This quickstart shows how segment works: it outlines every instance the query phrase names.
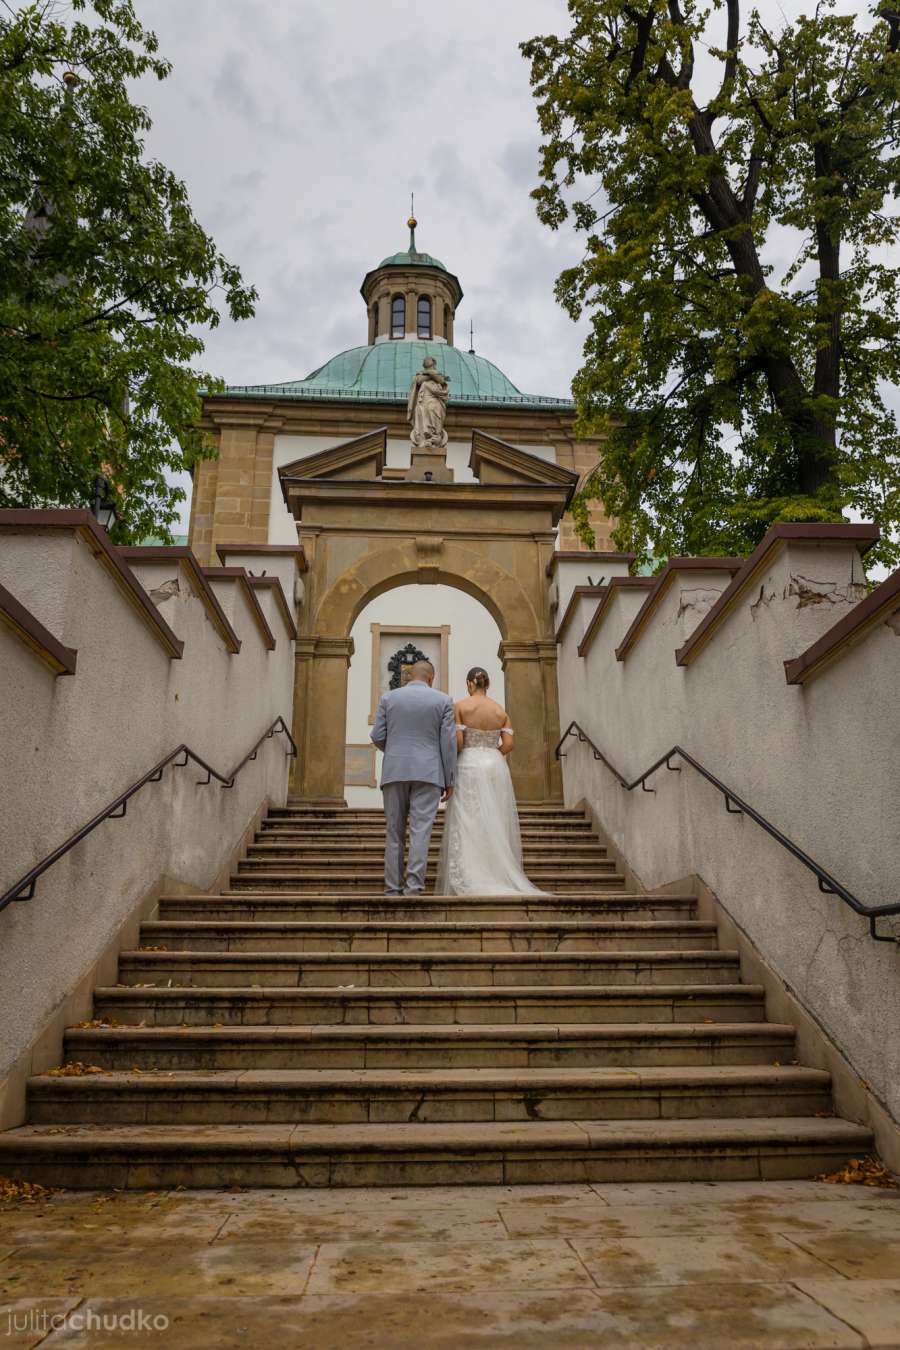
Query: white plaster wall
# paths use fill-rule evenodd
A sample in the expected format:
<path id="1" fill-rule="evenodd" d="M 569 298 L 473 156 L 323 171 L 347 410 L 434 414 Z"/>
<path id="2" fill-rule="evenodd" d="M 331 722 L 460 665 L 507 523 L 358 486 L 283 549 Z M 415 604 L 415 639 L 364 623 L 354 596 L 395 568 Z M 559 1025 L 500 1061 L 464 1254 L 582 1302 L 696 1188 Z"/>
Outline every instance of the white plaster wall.
<path id="1" fill-rule="evenodd" d="M 5 628 L 0 628 L 0 828 L 0 893 L 183 741 L 220 772 L 228 773 L 279 713 L 290 721 L 294 646 L 278 628 L 276 650 L 267 653 L 247 612 L 238 608 L 234 617 L 242 652 L 230 655 L 178 563 L 136 566 L 148 589 L 175 580 L 179 589 L 161 604 L 160 613 L 185 644 L 183 658 L 171 661 L 107 571 L 77 534 L 59 530 L 0 534 L 0 580 L 63 644 L 78 649 L 76 675 L 57 678 Z M 209 887 L 264 801 L 284 802 L 287 789 L 287 742 L 280 736 L 267 741 L 230 790 L 197 786 L 197 766 L 166 770 L 160 783 L 146 786 L 129 804 L 125 819 L 106 821 L 38 881 L 35 898 L 0 911 L 0 1077 L 33 1041 L 69 992 L 85 975 L 142 898 L 163 877 L 201 889 Z"/>
<path id="2" fill-rule="evenodd" d="M 371 623 L 432 627 L 448 624 L 450 628 L 448 658 L 450 695 L 456 699 L 466 696 L 465 675 L 474 664 L 483 666 L 491 678 L 491 695 L 502 702 L 504 698 L 504 679 L 498 655 L 501 636 L 495 621 L 480 603 L 465 593 L 445 585 L 406 585 L 375 598 L 360 614 L 352 630 L 355 647 L 348 678 L 347 744 L 364 744 L 369 741 L 371 726 L 369 719 L 371 702 L 372 644 Z M 345 793 L 349 806 L 381 806 L 380 790 L 362 787 L 346 787 Z M 377 769 L 380 777 L 381 754 L 377 753 Z M 397 647 L 408 639 L 398 637 Z"/>
<path id="3" fill-rule="evenodd" d="M 587 558 L 583 560 L 571 559 L 557 559 L 550 588 L 550 605 L 555 614 L 555 624 L 557 628 L 566 611 L 571 596 L 576 586 L 599 584 L 616 576 L 628 576 L 629 564 L 626 558 L 602 560 Z"/>
<path id="4" fill-rule="evenodd" d="M 632 779 L 677 742 L 802 847 L 866 904 L 897 901 L 900 870 L 900 695 L 900 623 L 884 624 L 807 686 L 787 686 L 782 662 L 800 653 L 851 609 L 861 595 L 862 568 L 852 547 L 790 544 L 687 668 L 676 667 L 674 653 L 707 611 L 721 582 L 697 573 L 680 573 L 641 638 L 623 663 L 614 654 L 635 612 L 635 601 L 618 600 L 585 658 L 578 658 L 573 632 L 561 644 L 559 673 L 562 726 L 574 718 L 627 778 Z M 892 1113 L 900 1120 L 900 972 L 897 947 L 872 941 L 867 924 L 835 897 L 822 895 L 813 876 L 745 816 L 729 815 L 719 794 L 685 764 L 680 773 L 658 772 L 652 783 L 656 793 L 625 792 L 585 746 L 570 738 L 563 763 L 566 802 L 588 801 L 644 885 L 651 890 L 697 873 Z M 822 599 L 801 606 L 796 579 L 811 581 Z"/>

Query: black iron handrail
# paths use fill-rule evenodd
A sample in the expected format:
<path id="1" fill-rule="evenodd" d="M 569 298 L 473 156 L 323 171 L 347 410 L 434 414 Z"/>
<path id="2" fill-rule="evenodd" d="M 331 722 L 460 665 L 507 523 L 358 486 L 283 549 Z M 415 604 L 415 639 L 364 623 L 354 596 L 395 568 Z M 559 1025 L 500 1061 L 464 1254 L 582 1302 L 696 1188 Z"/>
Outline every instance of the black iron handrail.
<path id="1" fill-rule="evenodd" d="M 205 779 L 197 781 L 196 786 L 206 786 L 215 778 L 225 790 L 232 788 L 237 776 L 249 761 L 255 760 L 264 741 L 282 732 L 291 744 L 287 756 L 297 756 L 297 746 L 284 719 L 280 715 L 229 775 L 222 775 L 183 742 L 163 759 L 105 807 L 68 839 L 45 857 L 0 897 L 0 911 L 13 902 L 26 902 L 34 897 L 36 880 L 106 819 L 122 819 L 126 814 L 128 801 L 148 783 L 160 782 L 165 767 L 174 762 L 174 767 L 183 768 L 192 760 L 207 775 Z"/>
<path id="2" fill-rule="evenodd" d="M 643 791 L 653 793 L 657 790 L 646 785 L 647 780 L 664 766 L 672 772 L 681 772 L 680 768 L 669 762 L 675 755 L 685 761 L 722 794 L 728 811 L 733 814 L 745 814 L 816 876 L 820 891 L 825 894 L 835 894 L 851 907 L 854 912 L 868 919 L 871 936 L 878 941 L 895 943 L 899 940 L 892 936 L 879 934 L 876 929 L 876 918 L 900 914 L 900 903 L 877 906 L 866 906 L 785 834 L 722 782 L 694 757 L 677 744 L 659 758 L 646 770 L 630 782 L 624 777 L 587 735 L 574 719 L 564 733 L 556 747 L 555 754 L 557 759 L 565 757 L 562 747 L 569 736 L 576 735 L 580 742 L 590 746 L 595 760 L 602 762 L 624 789 L 629 792 L 640 785 Z"/>

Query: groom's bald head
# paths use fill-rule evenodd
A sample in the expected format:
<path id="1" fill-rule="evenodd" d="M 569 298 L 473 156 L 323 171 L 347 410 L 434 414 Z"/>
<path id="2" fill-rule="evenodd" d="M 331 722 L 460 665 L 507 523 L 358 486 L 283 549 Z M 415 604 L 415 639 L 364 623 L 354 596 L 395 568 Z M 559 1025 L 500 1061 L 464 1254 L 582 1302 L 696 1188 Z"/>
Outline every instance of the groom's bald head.
<path id="1" fill-rule="evenodd" d="M 409 669 L 409 682 L 421 681 L 431 685 L 434 679 L 435 673 L 434 667 L 430 661 L 424 660 L 415 662 Z"/>

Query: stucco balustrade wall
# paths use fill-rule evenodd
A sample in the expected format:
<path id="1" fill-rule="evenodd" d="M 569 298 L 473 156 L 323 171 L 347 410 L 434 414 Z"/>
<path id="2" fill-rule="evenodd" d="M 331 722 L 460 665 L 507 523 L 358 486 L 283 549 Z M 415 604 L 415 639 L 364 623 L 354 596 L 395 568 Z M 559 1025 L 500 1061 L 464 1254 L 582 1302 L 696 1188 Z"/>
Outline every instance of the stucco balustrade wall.
<path id="1" fill-rule="evenodd" d="M 158 612 L 184 644 L 183 658 L 171 660 L 134 604 L 128 600 L 89 533 L 71 528 L 9 530 L 0 517 L 0 582 L 65 645 L 77 649 L 76 675 L 57 677 L 0 624 L 0 735 L 4 749 L 0 779 L 0 893 L 183 741 L 220 772 L 229 773 L 279 714 L 290 720 L 293 680 L 293 646 L 283 622 L 272 621 L 277 647 L 267 651 L 244 597 L 236 595 L 232 621 L 242 648 L 233 655 L 192 586 L 188 565 L 176 559 L 150 564 L 134 563 L 133 571 L 159 602 Z M 166 769 L 160 783 L 148 785 L 129 802 L 125 818 L 106 821 L 38 881 L 34 899 L 0 911 L 0 1078 L 21 1058 L 143 900 L 163 878 L 186 888 L 209 888 L 265 801 L 284 803 L 287 789 L 289 743 L 280 735 L 267 741 L 230 790 L 196 784 L 203 776 L 194 765 Z"/>
<path id="2" fill-rule="evenodd" d="M 616 592 L 585 656 L 576 652 L 585 625 L 573 622 L 561 645 L 559 666 L 561 726 L 575 719 L 629 781 L 677 742 L 783 831 L 868 905 L 900 901 L 900 697 L 900 626 L 896 612 L 805 686 L 786 684 L 783 662 L 803 652 L 859 603 L 865 579 L 856 546 L 823 539 L 819 544 L 790 541 L 777 552 L 688 666 L 677 666 L 674 654 L 704 617 L 729 578 L 678 572 L 635 645 L 621 662 L 615 653 L 643 600 L 632 592 Z M 563 774 L 566 803 L 588 802 L 643 886 L 652 890 L 697 874 L 896 1119 L 900 1119 L 900 963 L 897 946 L 872 941 L 867 924 L 836 897 L 820 894 L 815 878 L 747 817 L 727 814 L 722 797 L 688 766 L 654 775 L 655 794 L 625 790 L 574 736 L 566 741 Z M 896 921 L 882 920 L 884 931 L 899 931 Z"/>

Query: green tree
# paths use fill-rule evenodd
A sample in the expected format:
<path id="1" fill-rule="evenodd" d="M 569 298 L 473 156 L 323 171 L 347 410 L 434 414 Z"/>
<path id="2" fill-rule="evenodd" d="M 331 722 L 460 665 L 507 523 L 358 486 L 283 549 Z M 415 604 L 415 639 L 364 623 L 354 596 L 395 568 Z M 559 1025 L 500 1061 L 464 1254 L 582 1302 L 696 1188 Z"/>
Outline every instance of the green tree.
<path id="1" fill-rule="evenodd" d="M 570 32 L 525 42 L 543 137 L 541 183 L 534 193 L 540 218 L 555 230 L 570 215 L 586 237 L 583 260 L 559 276 L 556 296 L 573 316 L 591 315 L 584 364 L 573 384 L 581 432 L 608 435 L 603 463 L 576 505 L 585 528 L 584 498 L 598 497 L 619 521 L 619 546 L 660 554 L 746 552 L 776 520 L 836 520 L 850 506 L 891 530 L 900 517 L 900 436 L 884 392 L 900 375 L 899 270 L 889 252 L 898 239 L 897 190 L 900 11 L 885 3 L 867 17 L 836 14 L 830 0 L 818 0 L 814 14 L 771 31 L 755 9 L 745 21 L 735 0 L 569 0 Z M 879 549 L 882 562 L 898 560 L 896 534 Z"/>
<path id="2" fill-rule="evenodd" d="M 74 14 L 64 23 L 51 0 L 14 10 L 2 0 L 0 26 L 0 506 L 84 505 L 90 501 L 95 473 L 104 472 L 113 483 L 121 518 L 115 533 L 124 542 L 154 532 L 168 536 L 184 493 L 166 482 L 165 471 L 189 468 L 208 447 L 197 427 L 200 387 L 217 388 L 218 382 L 190 365 L 204 347 L 197 330 L 218 325 L 222 311 L 235 320 L 251 316 L 256 295 L 193 217 L 184 184 L 162 164 L 144 158 L 143 136 L 150 126 L 149 114 L 129 96 L 129 84 L 143 76 L 167 77 L 171 65 L 159 56 L 156 37 L 140 25 L 130 0 L 92 0 L 92 22 L 81 16 L 87 0 L 70 0 Z"/>

